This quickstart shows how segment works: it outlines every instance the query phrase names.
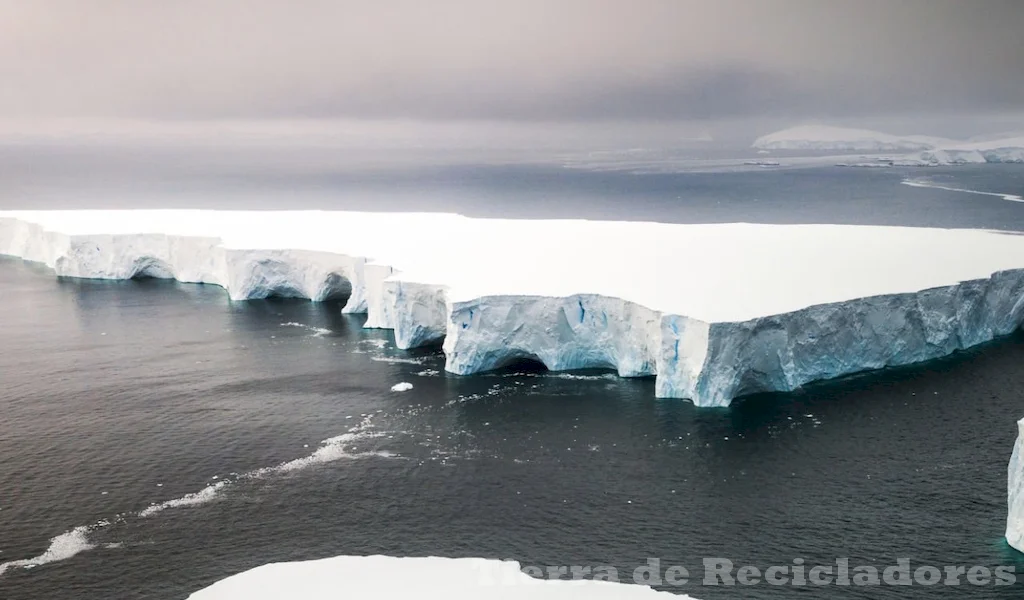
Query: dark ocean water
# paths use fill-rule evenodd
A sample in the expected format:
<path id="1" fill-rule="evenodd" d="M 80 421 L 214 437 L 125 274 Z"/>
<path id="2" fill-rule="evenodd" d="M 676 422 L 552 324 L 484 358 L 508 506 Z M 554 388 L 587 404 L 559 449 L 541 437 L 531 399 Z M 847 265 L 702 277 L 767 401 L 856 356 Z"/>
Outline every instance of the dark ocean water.
<path id="1" fill-rule="evenodd" d="M 653 159 L 637 163 L 619 158 L 598 161 L 552 155 L 540 157 L 536 162 L 486 162 L 486 152 L 477 158 L 424 152 L 375 158 L 323 150 L 277 153 L 211 148 L 177 150 L 28 147 L 0 147 L 0 209 L 155 208 L 287 209 L 456 212 L 475 217 L 536 218 L 574 218 L 692 223 L 738 222 L 779 223 L 825 223 L 966 228 L 1024 229 L 1023 205 L 984 195 L 900 186 L 901 180 L 924 180 L 946 186 L 995 193 L 1024 193 L 1024 170 L 1018 165 L 971 165 L 929 168 L 759 168 L 732 161 L 734 166 L 702 171 L 702 164 L 716 164 L 711 158 L 678 163 L 678 172 L 636 174 L 636 169 L 649 169 Z M 835 161 L 871 160 L 837 157 Z"/>
<path id="2" fill-rule="evenodd" d="M 221 288 L 149 280 L 122 282 L 58 280 L 47 269 L 10 258 L 0 263 L 0 562 L 38 557 L 51 539 L 81 526 L 90 550 L 30 569 L 12 568 L 0 577 L 0 599 L 180 598 L 225 576 L 271 561 L 309 559 L 344 554 L 475 556 L 514 559 L 534 566 L 615 566 L 625 579 L 649 558 L 685 567 L 699 580 L 704 557 L 726 557 L 741 565 L 832 564 L 837 557 L 880 569 L 908 557 L 914 566 L 1014 566 L 1024 580 L 1024 556 L 1005 544 L 1006 468 L 1024 402 L 1024 333 L 931 363 L 810 386 L 796 393 L 750 397 L 726 409 L 698 409 L 680 400 L 656 400 L 652 380 L 624 380 L 605 373 L 553 374 L 527 368 L 474 377 L 446 376 L 440 351 L 398 352 L 389 332 L 361 329 L 361 317 L 341 316 L 338 305 L 278 300 L 231 303 Z M 835 169 L 659 176 L 502 168 L 491 174 L 495 198 L 508 193 L 522 203 L 501 202 L 503 214 L 575 216 L 616 211 L 665 220 L 784 222 L 874 222 L 1024 230 L 1024 205 L 988 196 L 902 186 L 899 173 Z M 703 587 L 696 580 L 678 590 L 703 598 L 790 598 L 1021 597 L 1021 586 L 999 587 Z M 1024 180 L 1012 167 L 916 170 L 913 174 L 977 190 L 1020 194 Z M 434 197 L 464 200 L 463 213 L 499 211 L 478 192 L 446 195 L 455 168 L 420 186 Z M 222 483 L 190 506 L 159 506 Z M 619 206 L 631 189 L 648 191 L 626 207 Z M 590 199 L 569 204 L 563 187 Z M 389 391 L 399 381 L 414 384 L 408 392 Z"/>

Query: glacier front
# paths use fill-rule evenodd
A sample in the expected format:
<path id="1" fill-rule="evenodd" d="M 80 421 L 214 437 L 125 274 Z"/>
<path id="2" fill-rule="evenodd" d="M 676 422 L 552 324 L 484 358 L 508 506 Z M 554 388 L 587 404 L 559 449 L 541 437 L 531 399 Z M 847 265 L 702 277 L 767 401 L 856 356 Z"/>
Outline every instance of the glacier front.
<path id="1" fill-rule="evenodd" d="M 1017 330 L 1024 320 L 1024 236 L 992 231 L 826 225 L 678 224 L 603 221 L 475 219 L 453 214 L 278 211 L 141 210 L 137 211 L 0 211 L 0 253 L 48 264 L 59 276 L 116 279 L 155 277 L 223 286 L 234 301 L 279 296 L 325 300 L 347 298 L 343 311 L 367 314 L 366 326 L 393 329 L 399 349 L 441 344 L 449 373 L 466 375 L 499 368 L 519 359 L 536 360 L 552 370 L 608 368 L 625 377 L 655 376 L 657 397 L 690 399 L 699 406 L 726 406 L 737 397 L 757 392 L 790 391 L 812 381 L 939 357 Z"/>

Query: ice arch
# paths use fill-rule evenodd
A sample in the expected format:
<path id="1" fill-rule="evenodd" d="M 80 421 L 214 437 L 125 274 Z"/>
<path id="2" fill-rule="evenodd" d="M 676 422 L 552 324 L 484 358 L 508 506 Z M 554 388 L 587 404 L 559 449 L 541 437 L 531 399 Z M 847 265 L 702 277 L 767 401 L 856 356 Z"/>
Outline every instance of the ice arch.
<path id="1" fill-rule="evenodd" d="M 133 261 L 129 271 L 129 279 L 145 279 L 149 278 L 158 279 L 175 279 L 175 273 L 172 267 L 165 261 L 159 258 L 151 256 L 140 256 Z"/>

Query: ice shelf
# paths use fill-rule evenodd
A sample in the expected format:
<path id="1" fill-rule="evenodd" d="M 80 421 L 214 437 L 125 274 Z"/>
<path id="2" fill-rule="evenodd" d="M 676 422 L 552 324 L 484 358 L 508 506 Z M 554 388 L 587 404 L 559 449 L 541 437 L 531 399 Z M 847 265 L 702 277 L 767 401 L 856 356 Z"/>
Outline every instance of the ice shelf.
<path id="1" fill-rule="evenodd" d="M 223 286 L 234 301 L 280 296 L 324 300 L 347 298 L 344 312 L 367 313 L 366 327 L 393 328 L 398 348 L 442 344 L 448 372 L 465 375 L 498 368 L 520 359 L 535 359 L 551 370 L 610 369 L 625 377 L 655 376 L 658 397 L 690 399 L 699 406 L 723 406 L 748 393 L 792 390 L 811 381 L 936 358 L 1016 330 L 1024 320 L 1024 236 L 1004 232 L 867 226 L 726 224 L 692 225 L 608 221 L 475 219 L 453 214 L 284 211 L 141 210 L 137 211 L 0 211 L 0 253 L 44 263 L 63 277 L 126 279 L 147 276 Z"/>

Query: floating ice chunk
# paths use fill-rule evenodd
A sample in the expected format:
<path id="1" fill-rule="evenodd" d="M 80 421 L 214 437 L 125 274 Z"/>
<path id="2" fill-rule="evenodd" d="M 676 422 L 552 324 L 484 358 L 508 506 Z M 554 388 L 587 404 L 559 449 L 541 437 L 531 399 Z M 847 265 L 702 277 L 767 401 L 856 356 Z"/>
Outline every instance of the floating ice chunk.
<path id="1" fill-rule="evenodd" d="M 1012 453 L 1008 467 L 1008 512 L 1005 536 L 1009 545 L 1024 553 L 1024 418 L 1017 422 L 1018 434 Z"/>
<path id="2" fill-rule="evenodd" d="M 632 584 L 632 572 L 616 573 L 616 578 L 627 583 L 587 580 L 536 579 L 522 572 L 519 562 L 464 558 L 360 556 L 340 556 L 332 558 L 301 562 L 267 564 L 227 578 L 191 595 L 189 600 L 267 600 L 285 598 L 296 600 L 343 597 L 348 598 L 402 599 L 419 598 L 446 600 L 611 600 L 651 599 L 694 600 L 688 596 L 656 591 L 647 586 Z"/>
<path id="3" fill-rule="evenodd" d="M 412 383 L 408 382 L 401 382 L 396 384 L 391 387 L 391 391 L 396 392 L 402 392 L 410 390 L 414 387 Z"/>

